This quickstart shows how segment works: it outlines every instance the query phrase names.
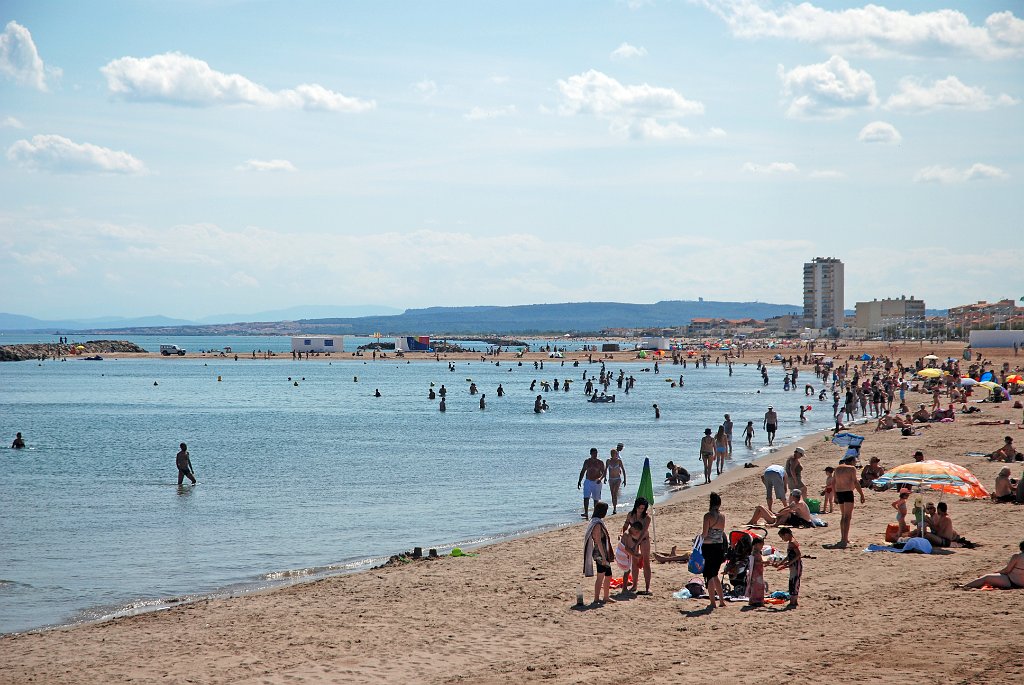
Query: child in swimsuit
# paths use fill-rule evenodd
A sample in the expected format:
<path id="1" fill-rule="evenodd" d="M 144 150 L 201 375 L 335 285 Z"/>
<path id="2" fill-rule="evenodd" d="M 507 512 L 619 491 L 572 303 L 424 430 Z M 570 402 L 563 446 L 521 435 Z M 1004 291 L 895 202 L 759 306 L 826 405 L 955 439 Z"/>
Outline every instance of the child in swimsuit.
<path id="1" fill-rule="evenodd" d="M 891 504 L 897 511 L 896 520 L 899 526 L 898 537 L 902 538 L 909 535 L 910 529 L 906 522 L 907 512 L 907 502 L 910 495 L 910 491 L 905 489 L 900 491 L 899 499 Z"/>
<path id="2" fill-rule="evenodd" d="M 820 509 L 821 513 L 831 513 L 834 511 L 835 495 L 835 488 L 834 467 L 830 466 L 825 468 L 826 478 L 825 488 L 820 492 L 824 499 Z"/>
<path id="3" fill-rule="evenodd" d="M 796 541 L 790 528 L 784 527 L 779 529 L 778 534 L 787 544 L 787 554 L 785 559 L 776 567 L 780 569 L 789 569 L 789 593 L 790 597 L 788 607 L 794 610 L 798 605 L 798 599 L 802 574 L 802 556 L 799 545 Z"/>
<path id="4" fill-rule="evenodd" d="M 752 544 L 752 548 L 748 566 L 748 581 L 746 591 L 748 599 L 748 605 L 753 606 L 763 606 L 765 593 L 764 573 L 764 564 L 762 556 L 763 540 L 755 536 Z"/>
<path id="5" fill-rule="evenodd" d="M 752 438 L 754 433 L 753 422 L 749 420 L 743 432 L 744 438 L 744 443 L 747 448 L 752 448 Z"/>

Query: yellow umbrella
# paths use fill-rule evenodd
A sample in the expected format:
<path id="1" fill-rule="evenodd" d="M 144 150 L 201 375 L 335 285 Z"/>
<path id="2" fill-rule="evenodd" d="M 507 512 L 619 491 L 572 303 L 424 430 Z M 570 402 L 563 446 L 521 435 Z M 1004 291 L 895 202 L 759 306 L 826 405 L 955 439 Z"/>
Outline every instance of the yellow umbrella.
<path id="1" fill-rule="evenodd" d="M 984 381 L 977 384 L 988 389 L 990 391 L 991 391 L 1000 386 L 996 383 L 992 381 Z"/>
<path id="2" fill-rule="evenodd" d="M 926 378 L 937 378 L 942 376 L 942 370 L 935 368 L 928 368 L 918 371 L 917 374 L 918 376 Z"/>

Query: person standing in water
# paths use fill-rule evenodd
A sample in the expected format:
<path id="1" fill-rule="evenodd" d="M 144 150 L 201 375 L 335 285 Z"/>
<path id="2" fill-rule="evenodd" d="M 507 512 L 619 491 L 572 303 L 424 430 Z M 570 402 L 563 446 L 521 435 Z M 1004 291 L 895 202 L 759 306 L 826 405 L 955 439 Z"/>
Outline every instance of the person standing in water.
<path id="1" fill-rule="evenodd" d="M 613 449 L 610 452 L 610 457 L 605 464 L 605 482 L 609 485 L 611 495 L 613 514 L 617 514 L 617 504 L 620 488 L 626 486 L 626 470 L 617 450 Z"/>
<path id="2" fill-rule="evenodd" d="M 191 482 L 193 486 L 197 484 L 186 443 L 180 443 L 180 449 L 176 456 L 176 465 L 178 469 L 178 480 L 177 484 L 181 486 L 186 476 Z"/>
<path id="3" fill-rule="evenodd" d="M 26 445 L 21 432 L 17 432 L 14 440 L 11 446 L 12 449 L 25 449 Z"/>

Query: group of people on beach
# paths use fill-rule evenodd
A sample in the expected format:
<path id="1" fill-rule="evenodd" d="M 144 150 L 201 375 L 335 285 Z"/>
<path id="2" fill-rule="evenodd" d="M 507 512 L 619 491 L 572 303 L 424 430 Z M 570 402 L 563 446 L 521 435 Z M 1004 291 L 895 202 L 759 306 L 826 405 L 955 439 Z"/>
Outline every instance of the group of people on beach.
<path id="1" fill-rule="evenodd" d="M 814 376 L 824 384 L 817 398 L 823 402 L 831 391 L 836 426 L 834 434 L 845 428 L 843 421 L 878 419 L 878 430 L 913 428 L 914 422 L 951 420 L 937 397 L 943 391 L 965 406 L 972 383 L 962 388 L 948 379 L 927 388 L 913 383 L 910 378 L 926 367 L 922 359 L 911 366 L 886 358 L 852 358 L 841 365 L 812 358 Z M 786 545 L 786 555 L 766 561 L 790 571 L 789 606 L 797 606 L 804 559 L 793 530 L 817 525 L 807 501 L 808 491 L 801 462 L 806 450 L 796 446 L 784 465 L 770 464 L 762 470 L 766 506 L 758 505 L 747 522 L 749 534 L 761 526 L 775 526 Z M 636 525 L 629 519 L 623 525 L 616 550 L 604 524 L 608 505 L 597 500 L 585 540 L 585 554 L 593 564 L 585 563 L 585 575 L 595 575 L 595 602 L 608 602 L 615 560 L 623 574 L 623 592 L 636 591 L 638 570 L 650 563 L 651 554 L 640 549 L 639 540 L 646 540 L 647 523 Z M 857 502 L 866 504 L 865 489 L 887 489 L 874 483 L 886 472 L 878 456 L 858 470 L 860 437 L 856 446 L 851 446 L 838 465 L 826 467 L 820 513 L 832 513 L 837 506 L 840 511 L 839 540 L 821 546 L 825 549 L 845 549 L 851 544 L 850 531 Z M 908 523 L 911 488 L 897 485 L 897 499 L 891 504 L 896 513 L 894 537 L 900 541 L 921 537 L 935 547 L 974 547 L 956 531 L 947 502 L 922 502 L 920 496 L 914 504 L 914 524 Z M 654 554 L 655 560 L 685 561 L 699 552 L 703 565 L 702 574 L 710 607 L 725 606 L 726 598 L 719 572 L 730 551 L 721 499 L 717 493 L 711 493 L 698 542 L 692 554 Z M 716 433 L 706 428 L 699 444 L 699 457 L 704 467 L 704 484 L 711 483 L 713 471 L 721 475 L 724 461 L 732 454 L 732 422 L 728 414 Z M 989 587 L 1009 588 L 1024 587 L 1024 541 L 1019 554 L 1015 554 L 1004 569 L 964 584 L 964 588 Z M 753 533 L 746 591 L 750 603 L 763 603 L 764 537 Z M 1000 470 L 993 499 L 1000 502 L 1021 501 L 1024 490 L 1024 476 L 1013 480 L 1009 466 Z M 917 417 L 906 410 L 906 394 L 912 391 L 933 392 L 933 408 Z M 1003 446 L 986 455 L 992 460 L 1008 462 L 1024 460 L 1024 456 L 1014 448 L 1012 436 L 1006 436 Z M 606 469 L 597 458 L 595 449 L 580 475 L 580 482 L 599 480 Z M 770 405 L 761 423 L 772 445 L 779 417 Z M 666 482 L 675 486 L 690 480 L 684 469 L 669 461 Z M 941 368 L 959 380 L 961 371 L 958 361 L 950 359 Z M 986 371 L 984 366 L 974 365 L 964 370 L 976 377 Z M 747 446 L 753 431 L 749 421 L 743 435 Z M 1009 368 L 1004 364 L 1000 378 L 1006 386 Z M 808 382 L 804 394 L 814 396 L 817 389 Z M 920 449 L 914 455 L 915 462 L 926 460 Z M 600 499 L 600 490 L 590 488 L 591 498 Z M 650 503 L 639 500 L 645 517 Z M 795 372 L 786 379 L 795 387 Z M 900 408 L 894 413 L 892 408 L 898 397 Z M 589 504 L 585 491 L 584 518 Z"/>

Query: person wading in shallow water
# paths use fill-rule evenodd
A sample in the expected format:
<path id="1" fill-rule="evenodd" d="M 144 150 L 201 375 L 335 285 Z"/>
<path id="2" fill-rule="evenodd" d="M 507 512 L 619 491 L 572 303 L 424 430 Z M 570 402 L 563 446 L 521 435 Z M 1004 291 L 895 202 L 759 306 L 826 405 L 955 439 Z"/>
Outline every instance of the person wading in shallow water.
<path id="1" fill-rule="evenodd" d="M 194 475 L 189 453 L 187 447 L 186 443 L 180 443 L 180 450 L 176 456 L 176 465 L 178 469 L 178 486 L 182 485 L 184 478 L 188 478 L 194 486 L 197 482 Z"/>

